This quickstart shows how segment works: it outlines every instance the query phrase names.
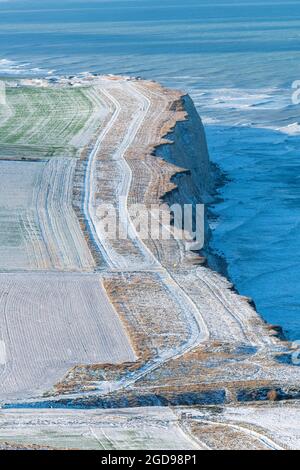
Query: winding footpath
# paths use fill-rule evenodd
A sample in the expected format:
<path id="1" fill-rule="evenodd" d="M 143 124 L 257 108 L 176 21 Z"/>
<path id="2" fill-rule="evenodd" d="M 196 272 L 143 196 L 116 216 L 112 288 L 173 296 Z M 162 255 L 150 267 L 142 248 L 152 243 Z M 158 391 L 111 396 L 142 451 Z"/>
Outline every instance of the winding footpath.
<path id="1" fill-rule="evenodd" d="M 188 340 L 180 347 L 166 350 L 157 357 L 145 364 L 143 368 L 115 385 L 114 390 L 128 387 L 148 374 L 172 359 L 176 359 L 190 351 L 202 342 L 207 341 L 209 337 L 208 329 L 196 304 L 187 294 L 168 270 L 161 265 L 147 246 L 143 243 L 134 226 L 128 212 L 128 196 L 132 180 L 132 172 L 125 158 L 128 148 L 132 145 L 140 128 L 144 125 L 152 102 L 132 83 L 124 81 L 123 86 L 128 94 L 134 97 L 136 101 L 136 112 L 131 122 L 128 123 L 126 133 L 121 143 L 114 151 L 113 159 L 119 161 L 121 166 L 122 181 L 118 191 L 121 203 L 113 200 L 114 205 L 119 207 L 119 216 L 122 224 L 128 227 L 128 238 L 137 245 L 144 260 L 144 264 L 137 266 L 132 266 L 131 261 L 124 256 L 119 256 L 110 244 L 108 239 L 104 237 L 97 216 L 97 208 L 93 196 L 96 191 L 96 169 L 97 155 L 107 135 L 114 130 L 123 105 L 114 97 L 112 92 L 103 87 L 100 92 L 112 103 L 113 113 L 108 123 L 99 136 L 89 156 L 86 174 L 85 183 L 84 212 L 91 232 L 101 254 L 105 260 L 109 269 L 117 271 L 141 271 L 146 273 L 154 270 L 159 273 L 161 282 L 166 290 L 170 292 L 182 310 L 191 329 L 191 333 Z"/>

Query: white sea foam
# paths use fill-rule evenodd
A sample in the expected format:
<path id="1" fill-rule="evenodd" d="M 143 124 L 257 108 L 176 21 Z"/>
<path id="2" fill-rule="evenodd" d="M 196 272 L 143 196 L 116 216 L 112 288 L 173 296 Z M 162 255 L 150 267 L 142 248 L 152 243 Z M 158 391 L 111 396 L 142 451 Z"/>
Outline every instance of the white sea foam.
<path id="1" fill-rule="evenodd" d="M 232 88 L 223 88 L 221 89 L 207 90 L 207 101 L 209 102 L 209 106 L 213 108 L 224 108 L 239 109 L 241 110 L 251 108 L 255 106 L 266 104 L 271 102 L 274 95 L 275 90 L 247 90 Z"/>
<path id="2" fill-rule="evenodd" d="M 207 116 L 202 116 L 201 119 L 204 125 L 205 124 L 210 125 L 215 124 L 220 122 L 221 121 L 216 118 L 214 118 Z"/>
<path id="3" fill-rule="evenodd" d="M 277 130 L 283 133 L 290 135 L 300 135 L 300 125 L 297 121 L 286 126 L 280 127 L 275 130 Z"/>
<path id="4" fill-rule="evenodd" d="M 19 76 L 26 75 L 30 74 L 35 76 L 40 75 L 51 74 L 55 72 L 54 70 L 48 70 L 37 67 L 32 67 L 30 63 L 26 62 L 18 62 L 4 58 L 0 60 L 0 74 L 3 76 Z"/>

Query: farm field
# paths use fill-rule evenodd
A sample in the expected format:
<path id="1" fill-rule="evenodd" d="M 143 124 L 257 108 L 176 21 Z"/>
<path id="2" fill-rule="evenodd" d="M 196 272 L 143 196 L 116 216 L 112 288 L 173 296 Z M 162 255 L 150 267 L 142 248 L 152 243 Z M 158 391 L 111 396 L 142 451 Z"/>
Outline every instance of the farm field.
<path id="1" fill-rule="evenodd" d="M 70 275 L 62 273 L 58 274 L 0 274 L 0 333 L 2 349 L 5 348 L 6 360 L 0 366 L 0 400 L 29 397 L 45 392 L 73 366 L 79 364 L 109 363 L 111 364 L 136 360 L 135 356 L 119 318 L 108 300 L 98 275 Z"/>
<path id="2" fill-rule="evenodd" d="M 12 410 L 0 411 L 0 450 L 6 441 L 13 443 L 14 447 L 21 446 L 31 447 L 29 445 L 62 449 L 66 448 L 108 450 L 160 449 L 164 450 L 197 449 L 198 445 L 185 434 L 179 426 L 177 418 L 170 409 L 155 408 L 145 408 L 106 410 Z"/>
<path id="3" fill-rule="evenodd" d="M 81 148 L 87 144 L 107 114 L 107 110 L 103 105 L 96 90 L 92 88 L 48 88 L 27 86 L 13 87 L 8 85 L 6 91 L 6 106 L 0 106 L 0 158 L 17 157 L 22 158 L 23 148 L 26 157 L 30 158 L 30 148 L 35 158 L 49 156 L 76 156 Z"/>
<path id="4" fill-rule="evenodd" d="M 55 159 L 48 161 L 8 161 L 0 160 L 0 271 L 37 270 L 93 270 L 94 262 L 72 207 L 72 180 L 76 163 L 71 159 Z"/>
<path id="5" fill-rule="evenodd" d="M 77 174 L 84 175 L 83 157 L 87 151 L 87 147 L 108 119 L 111 111 L 105 100 L 96 86 L 71 87 L 40 86 L 20 81 L 20 83 L 8 82 L 6 88 L 6 104 L 0 106 L 0 271 L 28 271 L 35 270 L 50 271 L 54 270 L 67 271 L 93 271 L 95 263 L 74 209 L 75 199 L 75 190 L 74 179 Z M 81 179 L 76 190 L 77 198 L 82 198 L 83 183 Z"/>

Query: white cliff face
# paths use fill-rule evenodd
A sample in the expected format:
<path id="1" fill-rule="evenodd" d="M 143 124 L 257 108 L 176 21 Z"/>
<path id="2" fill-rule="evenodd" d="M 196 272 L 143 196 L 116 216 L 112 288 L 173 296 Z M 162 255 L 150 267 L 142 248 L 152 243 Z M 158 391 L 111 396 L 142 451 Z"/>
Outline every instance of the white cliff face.
<path id="1" fill-rule="evenodd" d="M 207 219 L 207 210 L 205 204 L 211 201 L 210 195 L 213 190 L 213 177 L 204 128 L 200 117 L 189 95 L 183 95 L 179 106 L 175 101 L 174 106 L 181 107 L 185 114 L 184 120 L 178 120 L 175 126 L 166 137 L 170 143 L 161 146 L 157 148 L 156 155 L 161 157 L 166 161 L 186 171 L 175 173 L 172 180 L 176 187 L 173 191 L 167 193 L 163 200 L 170 205 L 175 204 L 191 204 L 194 206 L 203 204 L 205 219 L 203 222 L 204 232 L 204 247 L 207 246 L 210 236 L 210 231 Z"/>
<path id="2" fill-rule="evenodd" d="M 167 138 L 174 143 L 171 145 L 164 145 L 159 147 L 156 153 L 167 161 L 185 169 L 188 170 L 188 174 L 180 177 L 180 183 L 177 188 L 181 193 L 182 203 L 186 197 L 190 201 L 205 202 L 208 198 L 209 193 L 212 188 L 212 177 L 206 138 L 204 128 L 201 120 L 192 100 L 189 95 L 182 96 L 182 103 L 186 116 L 185 120 L 178 121 L 173 131 L 168 134 Z"/>
<path id="3" fill-rule="evenodd" d="M 197 286 L 191 296 L 204 315 L 204 320 L 209 326 L 211 336 L 222 341 L 247 342 L 260 348 L 266 345 L 272 349 L 275 344 L 280 345 L 278 341 L 270 338 L 268 327 L 253 306 L 252 300 L 239 295 L 232 290 L 233 285 L 221 275 L 207 267 L 193 267 L 198 264 L 196 258 L 186 252 L 180 264 L 182 273 L 178 271 L 174 274 L 181 285 L 185 290 L 189 290 L 188 283 Z M 187 94 L 176 100 L 169 108 L 184 111 L 184 119 L 179 116 L 174 127 L 166 136 L 168 142 L 161 145 L 156 149 L 156 155 L 179 169 L 175 172 L 172 180 L 175 185 L 174 189 L 166 193 L 163 199 L 170 205 L 175 204 L 206 204 L 211 202 L 214 189 L 215 170 L 210 161 L 204 127 L 192 100 Z M 215 267 L 217 262 L 208 251 L 208 242 L 211 234 L 207 219 L 207 212 L 205 208 L 205 243 L 202 252 L 208 259 L 209 265 Z M 214 317 L 218 311 L 220 318 L 229 322 L 230 326 L 226 331 L 220 322 Z M 214 305 L 209 301 L 211 294 L 216 300 L 219 295 L 227 301 Z M 290 376 L 292 380 L 293 373 L 290 369 Z"/>

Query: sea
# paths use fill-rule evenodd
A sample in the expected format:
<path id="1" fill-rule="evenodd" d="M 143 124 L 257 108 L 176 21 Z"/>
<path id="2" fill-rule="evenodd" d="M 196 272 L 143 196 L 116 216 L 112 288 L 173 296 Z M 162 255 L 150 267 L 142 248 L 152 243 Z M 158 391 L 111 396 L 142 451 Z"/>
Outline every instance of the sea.
<path id="1" fill-rule="evenodd" d="M 211 160 L 221 169 L 222 179 L 210 208 L 212 233 L 210 250 L 223 259 L 227 274 L 239 292 L 253 298 L 259 312 L 269 323 L 281 325 L 290 340 L 300 340 L 300 92 L 300 1 L 262 0 L 51 0 L 0 0 L 0 76 L 53 76 L 87 72 L 123 74 L 155 79 L 166 85 L 188 91 L 193 98 L 205 126 Z"/>

